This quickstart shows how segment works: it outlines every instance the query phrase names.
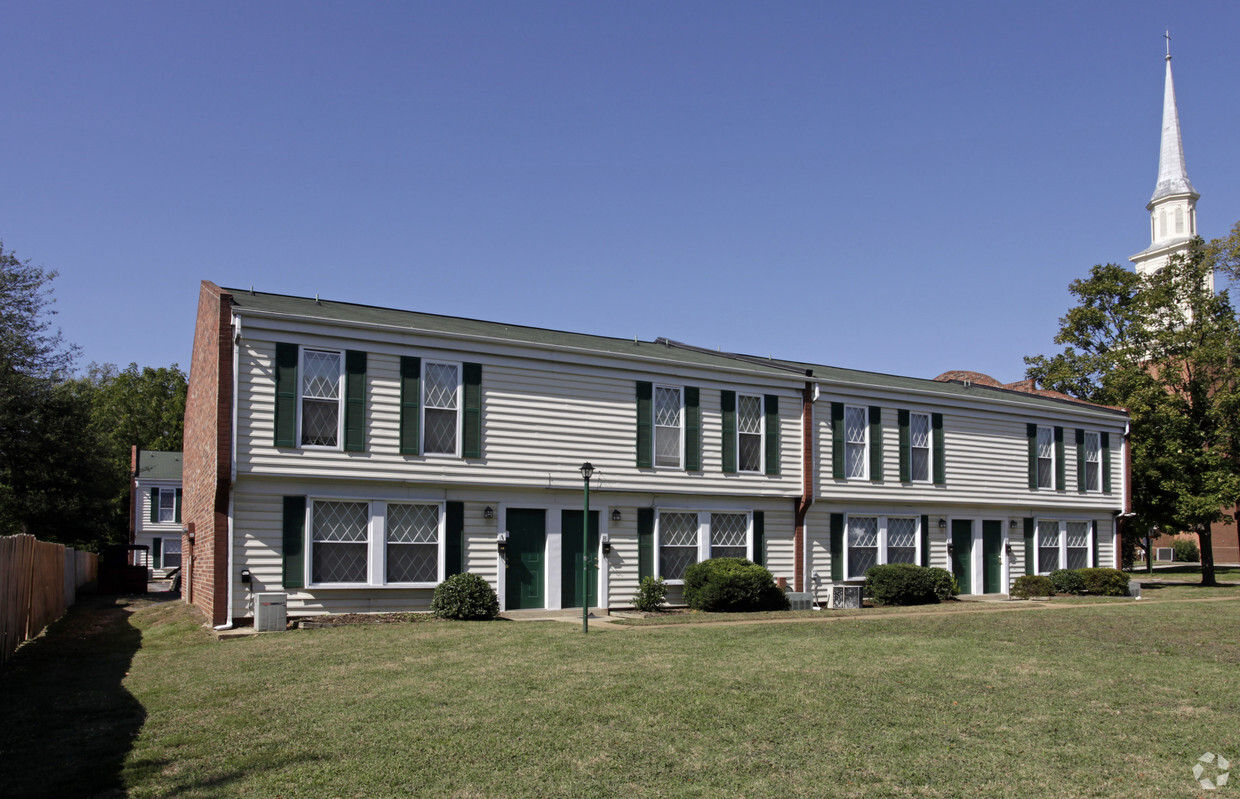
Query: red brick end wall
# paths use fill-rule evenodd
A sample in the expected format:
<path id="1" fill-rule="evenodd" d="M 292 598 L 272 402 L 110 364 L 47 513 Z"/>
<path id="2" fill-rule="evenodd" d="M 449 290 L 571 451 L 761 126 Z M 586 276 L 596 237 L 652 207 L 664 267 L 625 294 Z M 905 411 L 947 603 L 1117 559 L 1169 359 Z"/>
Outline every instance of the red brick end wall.
<path id="1" fill-rule="evenodd" d="M 224 624 L 227 616 L 228 536 L 228 500 L 230 484 L 232 429 L 233 336 L 231 296 L 209 281 L 203 281 L 200 290 L 185 415 L 183 458 L 183 521 L 187 528 L 193 524 L 194 540 L 191 545 L 187 534 L 183 543 L 184 562 L 183 593 L 187 601 L 200 608 L 216 626 Z"/>

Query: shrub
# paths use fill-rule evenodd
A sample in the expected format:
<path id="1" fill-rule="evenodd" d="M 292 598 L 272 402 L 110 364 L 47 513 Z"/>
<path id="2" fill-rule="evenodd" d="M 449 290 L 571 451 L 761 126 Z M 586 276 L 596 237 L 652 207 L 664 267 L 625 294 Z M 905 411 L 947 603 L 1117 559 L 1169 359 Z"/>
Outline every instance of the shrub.
<path id="1" fill-rule="evenodd" d="M 430 608 L 436 617 L 461 620 L 483 620 L 494 619 L 499 613 L 498 597 L 494 589 L 481 577 L 472 573 L 463 573 L 450 576 L 436 587 Z"/>
<path id="2" fill-rule="evenodd" d="M 926 568 L 912 564 L 900 563 L 875 566 L 866 571 L 865 591 L 878 605 L 912 605 L 937 603 L 955 595 L 958 591 L 953 574 L 941 568 Z"/>
<path id="3" fill-rule="evenodd" d="M 1174 557 L 1174 561 L 1179 562 L 1199 562 L 1200 558 L 1200 553 L 1197 543 L 1191 539 L 1175 539 L 1173 543 Z"/>
<path id="4" fill-rule="evenodd" d="M 690 608 L 703 611 L 722 612 L 741 612 L 788 609 L 789 602 L 783 591 L 776 586 L 772 574 L 764 567 L 742 558 L 714 558 L 689 566 L 684 574 L 684 599 Z"/>
<path id="5" fill-rule="evenodd" d="M 1082 577 L 1075 570 L 1058 569 L 1051 572 L 1049 578 L 1053 585 L 1056 593 L 1065 594 L 1080 594 L 1084 592 L 1085 586 Z"/>
<path id="6" fill-rule="evenodd" d="M 1128 592 L 1129 576 L 1120 571 L 1112 568 L 1082 568 L 1074 572 L 1081 578 L 1086 593 L 1101 596 L 1126 596 Z"/>
<path id="7" fill-rule="evenodd" d="M 654 612 L 660 610 L 665 601 L 667 591 L 667 587 L 661 577 L 646 576 L 642 579 L 638 590 L 633 599 L 633 605 L 635 609 L 645 612 Z"/>
<path id="8" fill-rule="evenodd" d="M 1049 577 L 1041 575 L 1022 575 L 1014 581 L 1011 591 L 1011 595 L 1020 599 L 1030 599 L 1034 597 L 1051 597 L 1055 592 L 1054 584 Z"/>

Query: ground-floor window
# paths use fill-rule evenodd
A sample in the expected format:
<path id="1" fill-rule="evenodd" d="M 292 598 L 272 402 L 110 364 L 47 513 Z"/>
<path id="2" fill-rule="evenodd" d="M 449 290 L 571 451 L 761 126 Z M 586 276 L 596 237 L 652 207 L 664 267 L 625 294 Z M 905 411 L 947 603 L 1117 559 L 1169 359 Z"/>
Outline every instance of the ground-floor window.
<path id="1" fill-rule="evenodd" d="M 1093 534 L 1092 523 L 1086 520 L 1037 519 L 1036 530 L 1037 573 L 1047 574 L 1058 569 L 1077 569 L 1091 566 L 1092 538 Z"/>
<path id="2" fill-rule="evenodd" d="M 181 556 L 182 551 L 181 546 L 182 542 L 180 537 L 172 537 L 163 539 L 162 544 L 162 569 L 168 569 L 177 568 L 181 566 L 182 561 Z"/>
<path id="3" fill-rule="evenodd" d="M 708 558 L 727 557 L 749 558 L 752 538 L 752 514 L 748 512 L 719 512 L 664 510 L 658 513 L 659 575 L 666 580 L 681 581 L 688 566 Z"/>
<path id="4" fill-rule="evenodd" d="M 920 516 L 848 515 L 846 523 L 845 573 L 847 579 L 863 579 L 867 570 L 875 565 L 894 563 L 918 563 L 920 559 Z"/>
<path id="5" fill-rule="evenodd" d="M 310 565 L 311 583 L 317 585 L 373 585 L 432 586 L 440 582 L 443 518 L 442 503 L 424 503 L 341 500 L 314 500 L 310 506 Z"/>

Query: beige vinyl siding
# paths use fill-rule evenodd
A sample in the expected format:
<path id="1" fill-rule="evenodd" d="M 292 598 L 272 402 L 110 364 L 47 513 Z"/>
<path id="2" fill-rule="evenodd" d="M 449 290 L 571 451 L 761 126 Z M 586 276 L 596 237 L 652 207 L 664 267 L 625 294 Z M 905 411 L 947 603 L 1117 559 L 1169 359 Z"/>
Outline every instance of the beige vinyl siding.
<path id="1" fill-rule="evenodd" d="M 150 522 L 151 504 L 151 498 L 150 493 L 152 488 L 174 489 L 181 488 L 181 483 L 173 481 L 147 481 L 138 481 L 135 489 L 137 509 L 137 532 L 158 536 L 179 535 L 183 526 L 175 521 L 165 522 Z"/>
<path id="2" fill-rule="evenodd" d="M 484 518 L 485 507 L 490 507 L 494 511 L 498 506 L 498 501 L 483 501 L 471 500 L 464 503 L 464 543 L 465 553 L 463 570 L 482 576 L 494 589 L 498 584 L 499 557 L 497 548 L 498 514 L 490 520 Z"/>
<path id="3" fill-rule="evenodd" d="M 795 513 L 789 508 L 772 509 L 768 507 L 764 513 L 766 548 L 766 566 L 775 578 L 786 577 L 790 589 L 795 583 L 795 548 L 794 544 L 795 530 Z"/>
<path id="4" fill-rule="evenodd" d="M 620 522 L 606 520 L 612 550 L 604 562 L 607 568 L 608 578 L 608 589 L 606 600 L 609 607 L 619 607 L 630 606 L 638 588 L 639 576 L 637 521 L 637 507 L 625 505 L 612 505 L 621 511 L 622 517 Z"/>

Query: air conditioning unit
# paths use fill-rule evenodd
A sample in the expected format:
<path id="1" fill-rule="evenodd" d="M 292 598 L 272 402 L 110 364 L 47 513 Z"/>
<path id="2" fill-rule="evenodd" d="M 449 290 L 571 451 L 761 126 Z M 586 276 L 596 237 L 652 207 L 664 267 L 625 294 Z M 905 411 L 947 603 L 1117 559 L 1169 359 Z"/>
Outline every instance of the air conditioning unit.
<path id="1" fill-rule="evenodd" d="M 834 585 L 831 590 L 831 607 L 834 609 L 840 608 L 853 609 L 860 609 L 862 606 L 862 587 L 858 585 Z"/>
<path id="2" fill-rule="evenodd" d="M 254 629 L 259 632 L 278 631 L 285 631 L 287 622 L 287 593 L 271 592 L 273 593 L 254 593 Z"/>
<path id="3" fill-rule="evenodd" d="M 806 592 L 785 592 L 790 604 L 790 610 L 813 610 L 813 597 L 812 593 Z"/>
<path id="4" fill-rule="evenodd" d="M 1174 549 L 1171 547 L 1160 547 L 1155 549 L 1155 560 L 1158 562 L 1170 562 L 1174 561 Z"/>

